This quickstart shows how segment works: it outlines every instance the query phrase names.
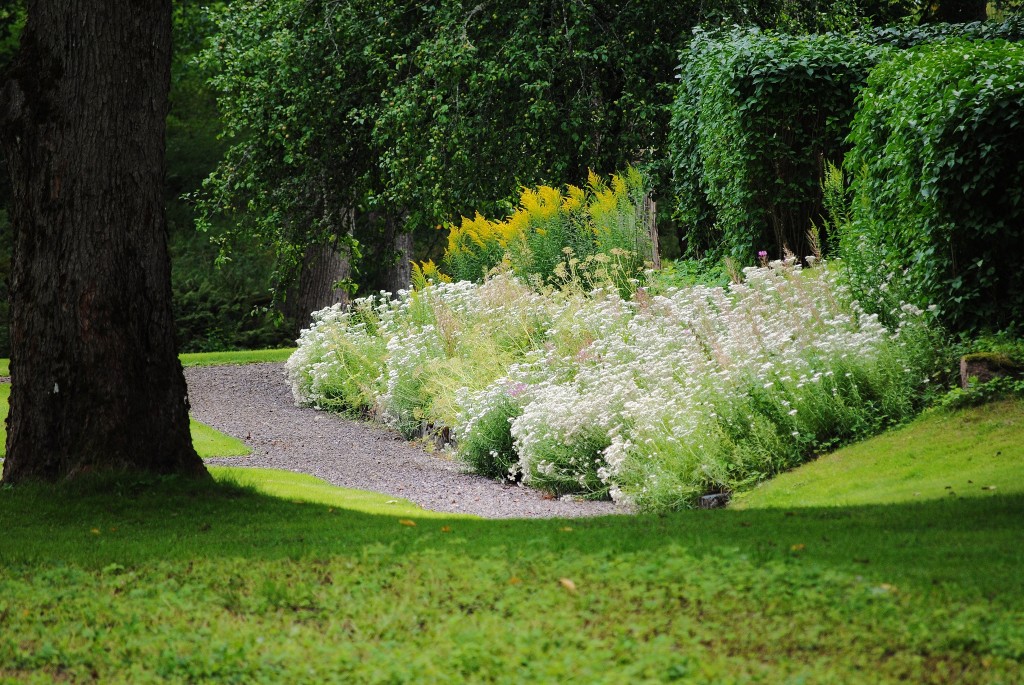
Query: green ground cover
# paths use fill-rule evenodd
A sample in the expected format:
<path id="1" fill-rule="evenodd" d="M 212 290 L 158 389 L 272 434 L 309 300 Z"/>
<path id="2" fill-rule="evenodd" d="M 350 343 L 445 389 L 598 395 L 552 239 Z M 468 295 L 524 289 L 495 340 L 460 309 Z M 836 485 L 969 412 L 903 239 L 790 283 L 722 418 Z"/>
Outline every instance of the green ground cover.
<path id="1" fill-rule="evenodd" d="M 278 348 L 274 349 L 197 353 L 184 353 L 178 356 L 184 366 L 203 366 L 265 362 L 285 362 L 295 348 Z M 10 360 L 3 357 L 0 361 L 0 376 L 10 376 Z"/>
<path id="2" fill-rule="evenodd" d="M 1019 524 L 1024 508 L 1024 469 L 998 469 L 982 457 L 1018 429 L 1024 410 L 1019 402 L 968 409 L 938 422 L 932 415 L 902 431 L 865 443 L 846 462 L 888 453 L 888 464 L 910 463 L 913 454 L 943 454 L 965 480 L 998 480 L 998 489 L 839 504 L 820 482 L 807 478 L 783 507 L 746 500 L 746 508 L 568 521 L 492 521 L 425 513 L 402 501 L 332 488 L 305 476 L 239 469 L 214 471 L 218 482 L 195 486 L 177 480 L 93 482 L 74 485 L 76 492 L 28 487 L 0 489 L 0 682 L 422 682 L 945 683 L 1012 683 L 1024 681 L 1024 555 Z M 851 468 L 842 477 L 876 489 L 878 467 Z M 1019 464 L 1024 448 L 1011 444 L 1000 455 Z M 803 468 L 822 469 L 826 459 Z"/>
<path id="3" fill-rule="evenodd" d="M 752 508 L 843 506 L 900 503 L 951 497 L 964 498 L 986 498 L 996 494 L 1024 494 L 1024 401 L 1005 400 L 980 407 L 972 411 L 952 413 L 933 409 L 911 424 L 873 439 L 838 450 L 798 469 L 783 474 L 738 497 L 733 506 Z"/>
<path id="4" fill-rule="evenodd" d="M 193 444 L 199 456 L 203 458 L 237 456 L 244 456 L 251 453 L 251 449 L 241 441 L 229 435 L 220 432 L 194 419 L 190 419 L 190 428 Z"/>
<path id="5" fill-rule="evenodd" d="M 190 428 L 194 446 L 201 457 L 206 458 L 224 456 L 246 456 L 252 451 L 241 441 L 233 437 L 220 432 L 194 419 L 190 419 Z M 1 383 L 0 388 L 0 456 L 5 455 L 6 445 L 6 420 L 9 407 L 10 383 Z"/>
<path id="6" fill-rule="evenodd" d="M 185 353 L 178 355 L 184 367 L 195 366 L 204 366 L 266 362 L 284 362 L 294 352 L 294 348 L 279 348 L 277 349 L 230 351 L 226 352 Z"/>

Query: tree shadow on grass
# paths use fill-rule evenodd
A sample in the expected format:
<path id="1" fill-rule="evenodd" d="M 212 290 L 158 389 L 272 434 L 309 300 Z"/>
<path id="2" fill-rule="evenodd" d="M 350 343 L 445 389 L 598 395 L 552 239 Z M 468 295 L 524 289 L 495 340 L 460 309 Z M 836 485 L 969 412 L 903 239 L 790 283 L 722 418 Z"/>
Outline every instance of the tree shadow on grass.
<path id="1" fill-rule="evenodd" d="M 310 560 L 361 555 L 369 548 L 398 562 L 412 555 L 439 555 L 468 561 L 487 558 L 588 559 L 597 565 L 611 561 L 650 563 L 672 555 L 685 555 L 702 563 L 739 558 L 754 564 L 798 564 L 922 588 L 938 585 L 980 597 L 1024 605 L 1024 539 L 1020 525 L 1024 511 L 1024 495 L 1003 495 L 888 505 L 747 510 L 684 511 L 665 515 L 618 516 L 567 520 L 486 520 L 455 516 L 399 518 L 271 497 L 237 485 L 148 478 L 122 478 L 54 487 L 34 486 L 0 488 L 0 570 L 71 563 L 85 568 L 223 558 L 254 560 Z"/>

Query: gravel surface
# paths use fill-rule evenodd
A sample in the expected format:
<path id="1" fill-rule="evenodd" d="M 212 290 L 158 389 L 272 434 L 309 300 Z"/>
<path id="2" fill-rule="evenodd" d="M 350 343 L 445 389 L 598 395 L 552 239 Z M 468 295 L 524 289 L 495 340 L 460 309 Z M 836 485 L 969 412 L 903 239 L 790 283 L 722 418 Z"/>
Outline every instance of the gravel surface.
<path id="1" fill-rule="evenodd" d="M 540 517 L 573 517 L 628 513 L 610 502 L 565 501 L 547 498 L 537 490 L 498 482 L 464 472 L 461 465 L 443 453 L 429 453 L 403 440 L 399 434 L 375 424 L 349 420 L 329 413 L 295 407 L 282 364 L 249 364 L 232 366 L 192 367 L 185 370 L 193 416 L 198 420 L 244 441 L 254 452 L 246 457 L 209 459 L 207 463 L 230 466 L 275 468 L 310 474 L 336 485 L 369 490 L 407 499 L 429 510 L 472 514 L 489 518 Z"/>

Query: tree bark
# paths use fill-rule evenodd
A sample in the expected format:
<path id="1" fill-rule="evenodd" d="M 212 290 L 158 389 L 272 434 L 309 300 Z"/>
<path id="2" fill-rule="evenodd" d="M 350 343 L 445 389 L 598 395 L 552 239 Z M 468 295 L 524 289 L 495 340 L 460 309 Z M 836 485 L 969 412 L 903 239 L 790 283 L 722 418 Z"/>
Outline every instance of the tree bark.
<path id="1" fill-rule="evenodd" d="M 4 481 L 59 480 L 91 472 L 142 471 L 202 475 L 206 472 L 190 441 L 187 391 L 174 340 L 166 221 L 163 208 L 164 134 L 170 76 L 171 0 L 31 0 L 19 55 L 0 96 L 0 132 L 13 186 L 14 251 L 11 290 L 11 393 Z"/>
<path id="2" fill-rule="evenodd" d="M 331 214 L 325 212 L 324 223 L 332 228 L 325 239 L 306 246 L 297 281 L 286 296 L 285 315 L 296 335 L 310 323 L 312 312 L 337 304 L 348 304 L 349 292 L 337 285 L 352 278 L 351 253 L 346 238 L 351 235 L 354 227 L 354 210 L 348 208 Z"/>
<path id="3" fill-rule="evenodd" d="M 386 229 L 385 242 L 388 246 L 388 262 L 385 277 L 384 289 L 393 294 L 410 287 L 411 281 L 411 262 L 413 250 L 413 234 L 402 227 L 397 219 L 389 215 L 386 219 Z"/>

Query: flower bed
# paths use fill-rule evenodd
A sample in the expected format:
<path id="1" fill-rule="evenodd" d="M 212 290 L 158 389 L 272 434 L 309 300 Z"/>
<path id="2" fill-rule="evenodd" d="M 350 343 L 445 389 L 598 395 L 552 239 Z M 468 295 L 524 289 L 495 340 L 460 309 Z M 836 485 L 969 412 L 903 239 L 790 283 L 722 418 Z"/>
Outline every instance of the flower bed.
<path id="1" fill-rule="evenodd" d="M 935 362 L 936 339 L 920 309 L 904 305 L 892 331 L 861 310 L 842 283 L 833 265 L 802 269 L 794 261 L 745 268 L 743 280 L 728 287 L 646 288 L 627 301 L 612 287 L 585 292 L 578 288 L 536 290 L 506 273 L 481 283 L 430 283 L 390 300 L 360 299 L 350 311 L 330 309 L 319 312 L 287 366 L 297 403 L 323 408 L 359 412 L 394 425 L 409 437 L 429 428 L 450 435 L 454 451 L 479 473 L 516 480 L 560 494 L 612 498 L 655 510 L 688 506 L 704 493 L 743 489 L 837 444 L 870 434 L 914 415 Z"/>

